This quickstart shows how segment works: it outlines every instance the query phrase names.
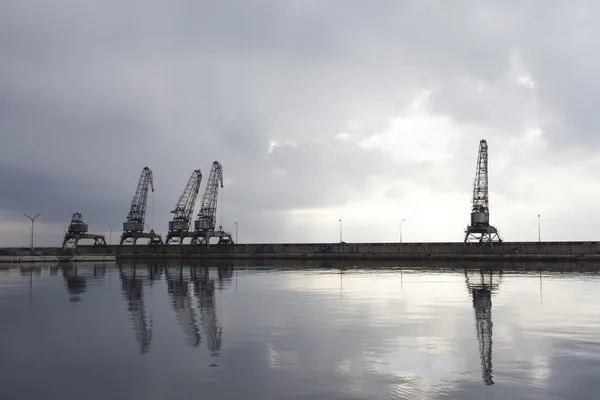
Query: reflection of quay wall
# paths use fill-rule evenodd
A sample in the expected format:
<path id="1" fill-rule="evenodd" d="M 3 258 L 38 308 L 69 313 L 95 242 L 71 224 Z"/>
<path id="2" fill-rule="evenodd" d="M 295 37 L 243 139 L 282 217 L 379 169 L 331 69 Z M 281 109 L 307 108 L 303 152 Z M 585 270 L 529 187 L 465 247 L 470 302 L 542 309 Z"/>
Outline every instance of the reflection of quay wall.
<path id="1" fill-rule="evenodd" d="M 26 256 L 0 256 L 0 263 L 20 263 L 43 262 L 49 263 L 70 262 L 92 262 L 115 261 L 117 257 L 108 255 L 100 256 L 74 256 L 70 257 L 58 256 L 33 256 L 30 255 Z"/>
<path id="2" fill-rule="evenodd" d="M 453 243 L 366 243 L 330 244 L 324 243 L 290 244 L 249 244 L 198 246 L 184 245 L 172 245 L 161 248 L 140 245 L 136 246 L 126 245 L 120 248 L 115 245 L 107 247 L 80 246 L 69 258 L 73 261 L 110 261 L 115 254 L 117 258 L 175 258 L 200 259 L 204 258 L 245 259 L 337 259 L 394 260 L 398 259 L 449 260 L 520 260 L 524 261 L 569 260 L 600 260 L 600 242 L 512 242 L 494 243 L 492 247 L 458 242 Z M 15 262 L 15 258 L 25 259 L 32 256 L 30 248 L 0 248 L 0 260 Z M 61 248 L 36 248 L 34 254 L 41 261 L 50 261 L 67 257 Z"/>
<path id="3" fill-rule="evenodd" d="M 77 249 L 63 249 L 60 247 L 36 247 L 32 253 L 30 247 L 24 247 L 0 248 L 0 257 L 18 257 L 31 256 L 33 255 L 39 257 L 59 257 L 57 256 L 65 257 L 69 256 L 73 257 L 88 256 L 104 256 L 114 254 L 114 252 L 118 246 L 106 247 L 82 246 Z"/>
<path id="4" fill-rule="evenodd" d="M 32 252 L 30 248 L 0 248 L 0 263 L 18 263 L 41 262 L 62 262 L 66 261 L 73 262 L 114 261 L 115 259 L 114 254 L 111 253 L 109 249 L 85 249 L 76 253 L 69 254 L 64 252 L 62 248 L 52 247 L 53 248 L 37 248 Z"/>

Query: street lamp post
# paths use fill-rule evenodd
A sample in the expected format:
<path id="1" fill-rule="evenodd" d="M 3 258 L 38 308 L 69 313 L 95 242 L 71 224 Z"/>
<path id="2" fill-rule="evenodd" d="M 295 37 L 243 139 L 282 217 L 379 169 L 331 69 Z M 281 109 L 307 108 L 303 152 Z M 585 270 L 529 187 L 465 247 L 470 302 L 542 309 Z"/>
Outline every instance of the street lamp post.
<path id="1" fill-rule="evenodd" d="M 540 214 L 538 214 L 538 242 L 541 243 L 541 238 L 540 221 Z"/>
<path id="2" fill-rule="evenodd" d="M 343 220 L 339 219 L 340 231 L 340 243 L 342 243 L 342 221 Z"/>
<path id="3" fill-rule="evenodd" d="M 34 247 L 34 222 L 37 217 L 41 215 L 38 213 L 34 217 L 28 216 L 30 215 L 24 214 L 24 215 L 31 220 L 31 234 L 30 241 L 31 251 L 33 251 Z"/>
<path id="4" fill-rule="evenodd" d="M 236 220 L 235 225 L 236 229 L 235 238 L 235 243 L 238 244 L 238 223 Z"/>
<path id="5" fill-rule="evenodd" d="M 113 245 L 112 244 L 112 225 L 107 226 L 109 227 L 109 246 Z"/>
<path id="6" fill-rule="evenodd" d="M 400 243 L 404 242 L 403 241 L 403 223 L 405 220 L 405 219 L 404 217 L 401 221 L 400 226 Z"/>

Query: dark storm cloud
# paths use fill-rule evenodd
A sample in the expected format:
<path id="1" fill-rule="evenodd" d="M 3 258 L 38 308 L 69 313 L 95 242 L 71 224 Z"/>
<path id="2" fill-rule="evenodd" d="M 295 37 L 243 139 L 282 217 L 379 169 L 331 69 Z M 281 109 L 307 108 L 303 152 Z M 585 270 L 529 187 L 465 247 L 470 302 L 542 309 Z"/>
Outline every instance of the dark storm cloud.
<path id="1" fill-rule="evenodd" d="M 91 229 L 105 229 L 107 215 L 122 215 L 128 205 L 130 193 L 112 193 L 110 184 L 94 188 L 92 197 L 86 192 L 89 182 L 85 176 L 78 178 L 62 177 L 55 173 L 42 170 L 32 171 L 21 169 L 16 169 L 9 164 L 0 163 L 0 187 L 11 189 L 2 192 L 2 209 L 12 212 L 17 220 L 23 220 L 23 212 L 32 215 L 39 213 L 44 223 L 58 224 L 67 226 L 73 212 L 80 212 Z M 80 201 L 81 197 L 86 199 L 85 203 Z"/>
<path id="2" fill-rule="evenodd" d="M 290 152 L 285 146 L 268 155 L 270 142 L 281 138 L 308 139 L 337 133 L 347 121 L 313 118 L 319 108 L 340 108 L 336 86 L 342 87 L 348 73 L 339 73 L 336 49 L 348 52 L 337 45 L 342 38 L 327 34 L 327 19 L 316 18 L 308 8 L 295 24 L 295 16 L 275 5 L 267 14 L 254 5 L 245 12 L 217 8 L 207 13 L 199 11 L 200 20 L 191 21 L 176 5 L 163 11 L 151 6 L 141 13 L 151 19 L 165 11 L 167 16 L 158 27 L 147 24 L 142 16 L 133 29 L 121 14 L 116 14 L 108 26 L 109 4 L 95 11 L 78 5 L 68 11 L 48 10 L 47 14 L 15 7 L 13 16 L 6 14 L 5 28 L 15 40 L 2 42 L 7 54 L 0 83 L 3 89 L 2 122 L 8 141 L 5 160 L 13 166 L 10 177 L 18 182 L 31 180 L 29 176 L 43 170 L 45 176 L 28 190 L 16 189 L 3 205 L 7 210 L 25 205 L 18 198 L 28 195 L 31 209 L 40 200 L 29 192 L 45 188 L 59 194 L 45 198 L 44 214 L 48 221 L 62 220 L 66 209 L 90 208 L 93 221 L 115 220 L 115 209 L 108 210 L 104 198 L 110 198 L 123 209 L 118 216 L 125 215 L 127 204 L 121 191 L 132 192 L 135 177 L 143 165 L 150 165 L 155 175 L 158 207 L 164 223 L 192 169 L 201 168 L 206 182 L 211 161 L 217 159 L 224 165 L 226 177 L 233 181 L 229 202 L 240 204 L 239 209 L 269 210 L 322 204 L 331 188 L 359 184 L 383 162 L 360 152 L 356 145 L 340 145 L 326 137 L 323 145 L 300 144 Z M 275 181 L 268 176 L 273 166 L 290 172 L 287 179 Z M 336 77 L 335 82 L 317 95 L 320 82 Z M 335 64 L 322 72 L 315 59 Z M 307 33 L 303 21 L 314 27 Z M 319 154 L 329 147 L 328 158 Z M 343 94 L 353 97 L 350 87 Z M 22 159 L 28 153 L 33 160 Z M 10 188 L 16 185 L 5 179 Z M 287 151 L 289 159 L 280 156 Z"/>
<path id="3" fill-rule="evenodd" d="M 435 166 L 421 164 L 399 170 L 382 153 L 332 139 L 352 121 L 360 123 L 354 137 L 367 137 L 380 130 L 412 100 L 416 89 L 432 89 L 432 109 L 459 122 L 496 126 L 517 135 L 537 118 L 551 130 L 553 142 L 564 143 L 567 131 L 582 144 L 600 123 L 590 109 L 599 92 L 586 65 L 597 65 L 590 52 L 598 39 L 589 33 L 596 13 L 589 2 L 569 2 L 569 8 L 537 1 L 526 5 L 515 2 L 372 2 L 261 1 L 243 2 L 81 2 L 64 0 L 51 4 L 14 2 L 0 6 L 0 130 L 4 142 L 0 154 L 8 172 L 2 178 L 11 193 L 0 201 L 0 209 L 20 214 L 22 205 L 45 210 L 48 221 L 63 220 L 65 211 L 89 209 L 94 222 L 122 220 L 141 169 L 148 164 L 154 171 L 156 184 L 156 224 L 165 227 L 169 214 L 193 169 L 200 168 L 204 175 L 202 192 L 213 160 L 219 160 L 225 168 L 227 220 L 250 218 L 261 236 L 279 222 L 274 217 L 261 223 L 261 215 L 276 210 L 338 204 L 365 190 L 369 178 L 395 179 L 410 174 L 430 176 L 432 182 L 452 182 L 433 173 Z M 538 86 L 532 91 L 514 83 L 511 70 L 515 53 Z M 32 176 L 44 176 L 38 184 L 56 193 L 37 202 L 32 190 L 13 189 Z M 280 145 L 268 154 L 272 141 Z M 474 162 L 468 158 L 468 172 Z"/>

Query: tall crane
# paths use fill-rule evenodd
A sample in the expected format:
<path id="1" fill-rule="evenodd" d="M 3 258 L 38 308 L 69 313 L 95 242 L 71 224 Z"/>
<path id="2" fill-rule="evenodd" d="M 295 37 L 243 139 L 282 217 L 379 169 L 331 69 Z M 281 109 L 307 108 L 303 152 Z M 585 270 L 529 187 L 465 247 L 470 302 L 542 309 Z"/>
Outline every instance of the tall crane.
<path id="1" fill-rule="evenodd" d="M 476 172 L 473 188 L 473 194 L 471 218 L 471 224 L 466 228 L 464 242 L 478 242 L 483 244 L 502 241 L 496 228 L 489 223 L 489 203 L 488 180 L 488 146 L 486 140 L 482 139 L 480 141 Z"/>
<path id="2" fill-rule="evenodd" d="M 149 233 L 144 233 L 146 209 L 149 188 L 154 192 L 153 179 L 152 171 L 148 167 L 144 167 L 142 171 L 130 206 L 130 210 L 123 225 L 123 231 L 120 242 L 120 245 L 128 243 L 136 244 L 138 239 L 143 238 L 149 239 L 149 244 L 162 244 L 162 238 L 151 229 Z"/>
<path id="3" fill-rule="evenodd" d="M 223 189 L 223 177 L 222 166 L 218 161 L 214 161 L 212 165 L 205 191 L 202 198 L 200 210 L 198 214 L 198 218 L 195 222 L 195 230 L 192 242 L 194 244 L 200 243 L 208 245 L 209 241 L 211 237 L 219 237 L 219 243 L 233 243 L 231 234 L 224 232 L 221 226 L 215 232 L 216 220 L 216 215 L 218 199 L 218 192 L 219 186 Z"/>
<path id="4" fill-rule="evenodd" d="M 193 237 L 193 233 L 189 231 L 192 216 L 195 206 L 202 178 L 201 170 L 197 169 L 192 172 L 192 173 L 184 190 L 171 213 L 175 215 L 169 223 L 169 230 L 165 244 L 176 243 L 183 244 L 183 240 L 187 237 Z"/>

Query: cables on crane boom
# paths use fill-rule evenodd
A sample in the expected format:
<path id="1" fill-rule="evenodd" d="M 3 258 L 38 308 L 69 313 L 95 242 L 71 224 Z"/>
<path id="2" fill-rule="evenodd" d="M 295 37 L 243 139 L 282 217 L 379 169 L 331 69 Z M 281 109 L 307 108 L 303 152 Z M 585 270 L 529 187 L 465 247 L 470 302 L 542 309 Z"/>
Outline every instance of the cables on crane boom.
<path id="1" fill-rule="evenodd" d="M 130 210 L 123 225 L 123 232 L 140 232 L 144 231 L 147 200 L 149 187 L 154 193 L 153 178 L 152 172 L 149 167 L 144 167 L 142 171 L 131 203 Z"/>

